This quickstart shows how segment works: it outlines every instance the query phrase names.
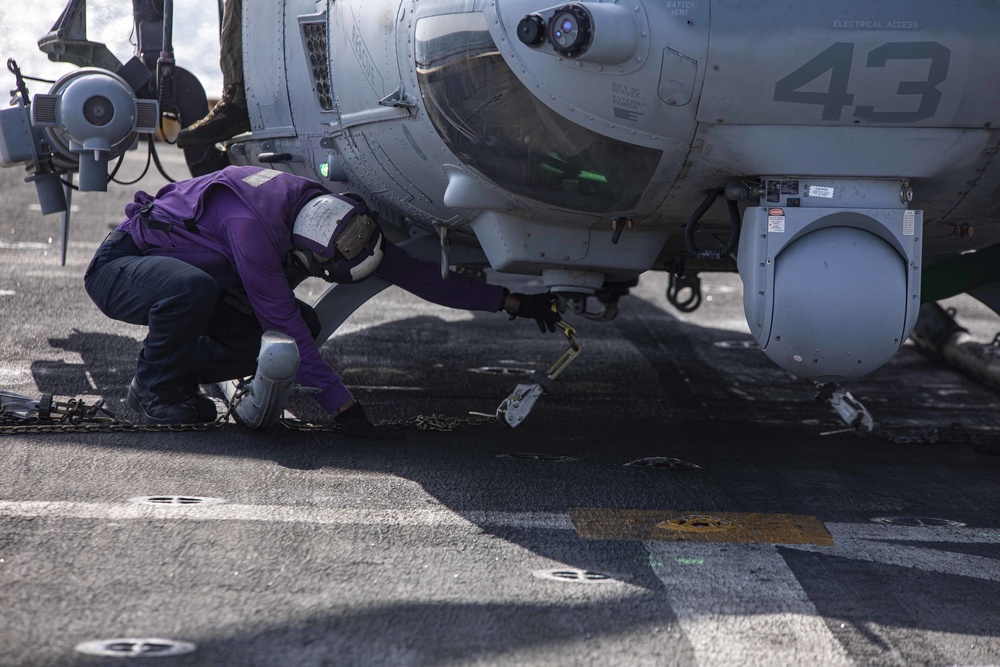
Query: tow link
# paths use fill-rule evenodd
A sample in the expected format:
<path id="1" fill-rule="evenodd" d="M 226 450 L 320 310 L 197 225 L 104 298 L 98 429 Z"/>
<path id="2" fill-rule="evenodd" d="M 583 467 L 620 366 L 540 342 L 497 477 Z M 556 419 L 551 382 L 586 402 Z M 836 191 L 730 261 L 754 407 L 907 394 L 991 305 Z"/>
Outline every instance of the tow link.
<path id="1" fill-rule="evenodd" d="M 546 372 L 535 371 L 532 375 L 533 384 L 518 384 L 512 393 L 500 403 L 495 414 L 498 419 L 513 428 L 523 422 L 535 405 L 538 399 L 543 393 L 551 392 L 554 380 L 580 353 L 582 349 L 575 339 L 576 330 L 564 321 L 556 323 L 562 329 L 569 342 L 568 348 Z"/>

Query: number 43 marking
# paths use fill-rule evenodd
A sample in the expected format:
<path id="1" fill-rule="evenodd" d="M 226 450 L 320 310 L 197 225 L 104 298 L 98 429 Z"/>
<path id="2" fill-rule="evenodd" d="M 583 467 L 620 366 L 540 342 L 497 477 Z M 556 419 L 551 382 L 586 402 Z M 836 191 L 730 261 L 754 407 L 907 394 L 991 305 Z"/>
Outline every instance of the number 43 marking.
<path id="1" fill-rule="evenodd" d="M 848 92 L 849 81 L 855 46 L 853 43 L 837 42 L 801 67 L 776 83 L 773 101 L 823 105 L 822 121 L 839 121 L 844 107 L 853 104 L 854 95 Z M 884 67 L 889 60 L 931 60 L 926 81 L 901 81 L 896 92 L 900 95 L 921 95 L 919 107 L 914 111 L 877 111 L 871 106 L 856 106 L 853 116 L 862 120 L 879 123 L 911 123 L 930 118 L 936 114 L 941 100 L 941 93 L 936 87 L 947 78 L 950 61 L 951 51 L 937 42 L 893 42 L 877 47 L 868 53 L 867 68 Z M 807 92 L 799 90 L 828 71 L 831 73 L 827 92 Z"/>

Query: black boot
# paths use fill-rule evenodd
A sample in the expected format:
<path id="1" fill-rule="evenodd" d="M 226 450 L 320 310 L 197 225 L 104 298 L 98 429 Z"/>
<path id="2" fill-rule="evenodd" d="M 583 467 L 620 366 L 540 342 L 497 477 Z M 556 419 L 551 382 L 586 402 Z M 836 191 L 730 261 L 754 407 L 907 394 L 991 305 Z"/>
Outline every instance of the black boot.
<path id="1" fill-rule="evenodd" d="M 185 402 L 196 408 L 199 422 L 212 422 L 216 420 L 217 416 L 217 411 L 215 402 L 207 396 L 200 394 L 200 387 L 198 382 L 189 375 L 182 381 L 181 394 Z"/>
<path id="2" fill-rule="evenodd" d="M 356 402 L 353 406 L 336 415 L 335 420 L 340 427 L 340 432 L 345 436 L 370 440 L 385 440 L 403 438 L 403 432 L 387 426 L 375 426 L 369 419 L 360 403 Z"/>
<path id="3" fill-rule="evenodd" d="M 163 424 L 187 424 L 200 423 L 198 412 L 195 406 L 187 402 L 180 394 L 170 395 L 159 395 L 141 386 L 134 377 L 128 391 L 128 404 L 141 415 L 140 423 Z"/>
<path id="4" fill-rule="evenodd" d="M 205 117 L 180 131 L 177 136 L 176 145 L 182 148 L 212 144 L 224 141 L 251 129 L 243 84 L 231 84 L 226 87 L 220 100 Z"/>

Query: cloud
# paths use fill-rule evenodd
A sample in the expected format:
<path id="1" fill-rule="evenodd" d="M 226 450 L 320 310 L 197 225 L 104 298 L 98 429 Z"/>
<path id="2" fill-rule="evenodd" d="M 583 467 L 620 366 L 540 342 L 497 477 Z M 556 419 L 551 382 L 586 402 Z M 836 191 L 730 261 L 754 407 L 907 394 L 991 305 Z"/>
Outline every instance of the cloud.
<path id="1" fill-rule="evenodd" d="M 24 75 L 54 80 L 77 68 L 72 64 L 51 62 L 38 48 L 37 41 L 49 31 L 65 7 L 67 0 L 32 0 L 32 11 L 25 11 L 22 4 L 1 0 L 0 8 L 0 56 L 3 60 L 14 59 Z M 221 93 L 222 81 L 219 66 L 218 34 L 219 20 L 215 4 L 198 0 L 174 0 L 173 48 L 176 65 L 194 74 L 201 82 L 208 96 L 215 97 Z M 120 0 L 87 0 L 87 35 L 90 40 L 104 43 L 119 60 L 126 62 L 134 53 L 131 3 Z M 3 68 L 1 89 L 7 90 L 13 87 L 13 76 Z M 46 85 L 28 81 L 31 93 L 47 92 Z"/>

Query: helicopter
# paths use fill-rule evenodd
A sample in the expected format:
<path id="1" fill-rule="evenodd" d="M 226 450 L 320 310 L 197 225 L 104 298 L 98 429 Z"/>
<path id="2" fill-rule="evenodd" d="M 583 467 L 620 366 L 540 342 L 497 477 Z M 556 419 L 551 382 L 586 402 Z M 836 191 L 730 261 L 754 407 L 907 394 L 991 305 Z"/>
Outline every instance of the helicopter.
<path id="1" fill-rule="evenodd" d="M 914 3 L 898 0 L 782 5 L 755 0 L 581 0 L 242 0 L 242 57 L 251 130 L 214 146 L 184 150 L 193 176 L 234 164 L 281 170 L 320 181 L 335 193 L 359 192 L 414 255 L 458 267 L 540 277 L 546 288 L 565 297 L 575 312 L 595 320 L 615 317 L 618 302 L 648 270 L 669 273 L 667 300 L 683 311 L 701 303 L 700 273 L 738 271 L 744 286 L 744 312 L 753 338 L 773 363 L 802 378 L 830 383 L 862 377 L 886 363 L 911 335 L 923 304 L 967 292 L 1000 313 L 1000 228 L 1000 71 L 1000 3 Z M 72 0 L 40 47 L 51 55 L 82 66 L 31 101 L 21 79 L 13 106 L 0 112 L 0 166 L 27 165 L 45 213 L 66 211 L 60 179 L 79 172 L 81 189 L 101 190 L 111 161 L 170 116 L 185 126 L 207 112 L 206 95 L 195 77 L 172 62 L 172 0 L 134 0 L 136 56 L 124 64 L 86 38 L 85 0 Z M 314 305 L 323 323 L 322 341 L 383 285 L 375 281 L 329 288 Z M 100 112 L 131 119 L 119 128 L 94 114 Z"/>

